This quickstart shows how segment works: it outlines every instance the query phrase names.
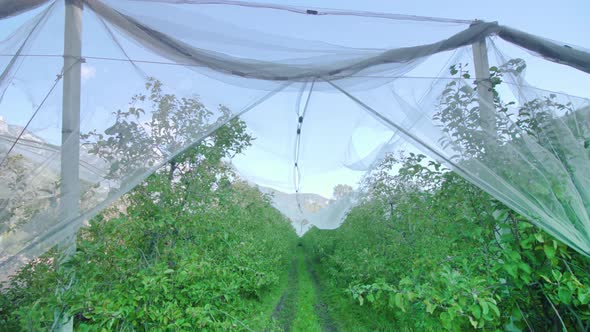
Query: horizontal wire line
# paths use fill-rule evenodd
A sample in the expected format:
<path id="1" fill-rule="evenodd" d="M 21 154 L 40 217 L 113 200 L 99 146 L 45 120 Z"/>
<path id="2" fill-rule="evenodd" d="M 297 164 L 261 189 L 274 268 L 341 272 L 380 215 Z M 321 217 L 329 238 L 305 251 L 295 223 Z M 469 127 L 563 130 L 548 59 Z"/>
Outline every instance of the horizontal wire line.
<path id="1" fill-rule="evenodd" d="M 116 61 L 120 62 L 152 64 L 174 66 L 197 67 L 204 67 L 200 65 L 169 62 L 163 61 L 145 60 L 129 59 L 108 57 L 86 56 L 82 56 L 81 59 L 86 59 L 108 61 Z M 353 75 L 332 78 L 332 80 L 337 79 L 355 78 L 382 79 L 399 79 L 403 78 L 412 79 L 431 79 L 452 80 L 463 79 L 458 77 L 438 76 L 420 76 L 398 75 L 387 76 L 387 75 Z M 22 54 L 18 55 L 14 54 L 0 54 L 0 57 L 8 57 L 12 56 L 27 57 L 56 57 L 63 58 L 63 55 L 51 54 Z M 558 91 L 535 87 L 531 85 L 531 88 L 540 91 L 554 93 L 570 97 L 585 99 L 589 99 L 590 98 L 570 94 Z M 518 84 L 504 81 L 505 84 L 517 86 L 523 86 Z"/>
<path id="2" fill-rule="evenodd" d="M 0 54 L 0 57 L 16 57 L 14 56 L 21 57 L 56 57 L 63 58 L 63 55 L 61 54 Z"/>
<path id="3" fill-rule="evenodd" d="M 146 60 L 129 59 L 121 58 L 105 57 L 89 56 L 82 56 L 83 59 L 110 61 L 127 62 L 131 63 L 135 62 L 137 63 L 154 64 L 176 66 L 199 67 L 204 67 L 201 65 L 192 64 L 169 62 L 164 61 Z M 348 75 L 340 77 L 343 78 L 353 77 L 360 78 L 405 78 L 428 79 L 458 79 L 455 77 L 446 77 L 424 76 L 407 76 L 403 75 L 391 76 L 383 76 L 361 75 L 356 75 Z M 40 57 L 63 57 L 63 55 L 44 55 L 40 54 L 30 55 L 26 54 L 22 55 L 8 54 L 0 54 L 0 56 Z"/>
<path id="4" fill-rule="evenodd" d="M 37 115 L 49 97 L 57 86 L 59 82 L 63 79 L 63 76 L 67 74 L 72 68 L 81 61 L 76 61 L 66 68 L 62 68 L 56 79 L 51 87 L 26 124 L 22 129 L 11 146 L 8 151 L 0 162 L 0 166 L 8 159 L 10 154 L 18 143 L 21 138 L 25 133 L 30 125 Z"/>

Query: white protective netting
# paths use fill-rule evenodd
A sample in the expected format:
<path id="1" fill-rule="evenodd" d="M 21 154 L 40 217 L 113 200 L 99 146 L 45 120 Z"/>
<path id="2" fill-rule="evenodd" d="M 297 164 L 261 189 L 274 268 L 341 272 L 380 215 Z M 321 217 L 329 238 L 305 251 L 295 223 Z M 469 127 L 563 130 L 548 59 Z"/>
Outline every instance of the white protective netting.
<path id="1" fill-rule="evenodd" d="M 234 1 L 112 0 L 66 1 L 81 10 L 81 57 L 64 53 L 65 1 L 0 1 L 0 233 L 0 265 L 5 272 L 71 237 L 82 224 L 180 153 L 202 141 L 233 118 L 240 117 L 255 138 L 252 146 L 229 161 L 241 177 L 273 196 L 274 205 L 291 219 L 299 234 L 314 225 L 320 228 L 336 228 L 359 198 L 359 182 L 385 154 L 401 149 L 418 150 L 441 162 L 583 254 L 590 255 L 590 100 L 552 91 L 562 89 L 552 77 L 556 72 L 584 85 L 590 83 L 590 54 L 582 48 L 532 36 L 494 23 L 388 14 L 300 8 Z M 75 100 L 71 88 L 63 84 L 73 76 L 81 78 L 80 139 L 67 130 L 62 142 L 64 100 Z M 64 185 L 60 171 L 79 147 L 79 173 L 73 186 Z M 525 72 L 542 72 L 545 80 L 531 84 L 525 82 Z M 79 198 L 79 210 L 64 203 L 72 195 Z"/>

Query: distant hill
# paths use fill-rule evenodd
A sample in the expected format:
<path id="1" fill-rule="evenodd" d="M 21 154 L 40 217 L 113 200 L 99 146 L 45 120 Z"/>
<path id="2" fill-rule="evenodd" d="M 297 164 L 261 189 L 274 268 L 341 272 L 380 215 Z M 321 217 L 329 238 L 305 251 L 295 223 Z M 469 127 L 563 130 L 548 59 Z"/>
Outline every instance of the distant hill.
<path id="1" fill-rule="evenodd" d="M 277 208 L 286 214 L 289 214 L 288 217 L 301 215 L 298 207 L 299 203 L 304 213 L 314 213 L 329 205 L 331 200 L 320 195 L 311 193 L 302 193 L 298 194 L 292 193 L 290 194 L 266 187 L 258 186 L 259 189 L 262 193 L 271 195 L 273 197 L 273 201 Z"/>
<path id="2" fill-rule="evenodd" d="M 288 218 L 289 218 L 298 235 L 302 235 L 314 226 L 320 229 L 333 229 L 337 228 L 341 225 L 351 208 L 357 204 L 356 193 L 352 192 L 337 200 L 328 199 L 320 195 L 311 193 L 289 194 L 270 188 L 258 186 L 261 192 L 272 196 L 272 204 L 276 208 Z M 297 207 L 301 203 L 301 210 Z"/>
<path id="3" fill-rule="evenodd" d="M 329 199 L 317 194 L 309 193 L 287 193 L 266 187 L 258 186 L 259 189 L 262 193 L 271 195 L 273 206 L 291 220 L 293 226 L 300 235 L 309 228 L 311 224 L 302 224 L 308 215 L 313 214 L 330 205 L 332 201 Z M 301 207 L 302 213 L 299 209 L 299 204 Z"/>
<path id="4" fill-rule="evenodd" d="M 297 206 L 298 203 L 301 204 L 301 208 L 304 212 L 308 213 L 312 213 L 316 212 L 330 204 L 330 199 L 324 197 L 317 194 L 304 193 L 296 194 L 290 194 L 270 188 L 266 187 L 260 187 L 259 185 L 258 189 L 263 193 L 272 195 L 277 203 L 281 203 L 281 205 Z"/>

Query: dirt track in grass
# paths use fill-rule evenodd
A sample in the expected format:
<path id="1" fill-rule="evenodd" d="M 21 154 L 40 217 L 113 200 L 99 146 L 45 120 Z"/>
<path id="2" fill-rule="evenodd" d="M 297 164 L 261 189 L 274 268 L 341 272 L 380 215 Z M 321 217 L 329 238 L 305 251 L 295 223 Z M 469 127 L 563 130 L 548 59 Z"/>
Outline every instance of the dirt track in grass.
<path id="1" fill-rule="evenodd" d="M 284 331 L 313 331 L 334 332 L 338 331 L 337 327 L 329 313 L 327 305 L 322 299 L 322 288 L 321 281 L 318 276 L 312 268 L 308 257 L 306 256 L 304 248 L 299 246 L 288 277 L 288 284 L 280 298 L 271 316 L 272 328 L 268 328 L 267 331 L 275 330 Z"/>

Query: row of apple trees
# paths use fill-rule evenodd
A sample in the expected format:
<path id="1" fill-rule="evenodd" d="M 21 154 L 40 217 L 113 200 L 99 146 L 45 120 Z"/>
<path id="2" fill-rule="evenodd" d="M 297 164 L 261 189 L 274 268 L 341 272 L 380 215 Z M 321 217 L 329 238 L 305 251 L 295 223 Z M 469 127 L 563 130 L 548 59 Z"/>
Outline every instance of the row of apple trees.
<path id="1" fill-rule="evenodd" d="M 242 120 L 233 119 L 207 139 L 202 140 L 171 160 L 116 203 L 111 209 L 96 217 L 78 235 L 76 252 L 66 263 L 59 264 L 61 254 L 55 249 L 24 267 L 2 286 L 0 293 L 0 325 L 5 330 L 47 331 L 56 327 L 56 317 L 73 317 L 75 330 L 86 331 L 145 331 L 247 330 L 262 323 L 261 303 L 278 284 L 280 276 L 288 269 L 296 236 L 289 222 L 271 206 L 268 198 L 238 178 L 225 161 L 249 147 L 253 139 Z M 146 84 L 144 92 L 134 96 L 128 109 L 116 111 L 116 122 L 103 132 L 89 132 L 82 137 L 89 151 L 111 165 L 107 178 L 114 180 L 122 177 L 159 156 L 159 151 L 176 151 L 188 142 L 197 139 L 196 134 L 230 120 L 230 110 L 222 106 L 215 110 L 208 109 L 197 97 L 181 98 L 166 92 L 161 82 L 151 78 Z"/>
<path id="2" fill-rule="evenodd" d="M 328 282 L 347 293 L 351 301 L 389 322 L 397 330 L 440 330 L 461 331 L 475 329 L 519 331 L 587 331 L 590 327 L 590 260 L 535 226 L 525 218 L 438 163 L 420 154 L 400 153 L 388 155 L 373 171 L 364 184 L 368 198 L 350 213 L 343 226 L 334 231 L 311 230 L 306 236 L 306 240 L 320 269 L 328 276 Z M 568 208 L 570 202 L 560 189 L 563 182 L 555 181 L 552 187 L 533 186 L 541 180 L 530 176 L 538 166 L 533 158 L 528 167 L 518 167 L 513 151 L 525 151 L 525 147 L 541 147 L 564 166 L 569 180 L 575 182 L 577 175 L 575 160 L 590 159 L 590 109 L 577 109 L 552 94 L 537 97 L 519 105 L 501 102 L 498 90 L 507 75 L 518 75 L 524 70 L 525 63 L 516 58 L 500 68 L 492 67 L 490 72 L 495 106 L 499 113 L 496 118 L 496 129 L 492 138 L 481 129 L 476 84 L 464 84 L 470 77 L 466 65 L 451 66 L 450 73 L 461 80 L 453 80 L 444 87 L 434 119 L 443 125 L 449 143 L 458 146 L 459 166 L 486 165 L 514 185 L 530 185 L 530 192 L 542 202 L 546 195 L 554 195 L 574 225 L 578 219 Z M 565 128 L 572 139 L 565 141 Z M 491 146 L 490 139 L 501 142 Z"/>

